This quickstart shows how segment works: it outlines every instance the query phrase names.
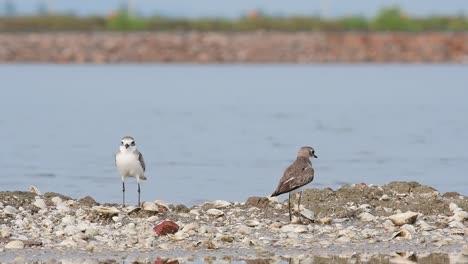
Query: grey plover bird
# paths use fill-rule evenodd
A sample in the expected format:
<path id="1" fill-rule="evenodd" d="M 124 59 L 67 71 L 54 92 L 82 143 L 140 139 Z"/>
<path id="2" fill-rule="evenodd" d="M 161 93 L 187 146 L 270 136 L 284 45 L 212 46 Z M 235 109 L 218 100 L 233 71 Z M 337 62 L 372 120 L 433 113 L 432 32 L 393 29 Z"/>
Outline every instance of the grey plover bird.
<path id="1" fill-rule="evenodd" d="M 272 197 L 280 195 L 285 193 L 289 193 L 288 206 L 289 204 L 289 213 L 290 221 L 292 221 L 291 204 L 291 193 L 295 193 L 299 192 L 298 208 L 300 208 L 300 202 L 302 194 L 302 189 L 309 183 L 314 179 L 314 170 L 310 158 L 317 158 L 315 151 L 312 147 L 306 146 L 300 148 L 296 159 L 285 171 L 275 192 L 271 195 Z"/>
<path id="2" fill-rule="evenodd" d="M 141 204 L 140 199 L 140 195 L 141 191 L 140 186 L 140 180 L 145 180 L 147 179 L 144 174 L 146 169 L 145 162 L 143 156 L 136 147 L 134 137 L 126 136 L 121 139 L 120 150 L 116 153 L 115 158 L 115 162 L 118 169 L 120 173 L 122 180 L 122 204 L 125 205 L 125 177 L 132 177 L 136 178 L 138 186 L 138 207 Z"/>

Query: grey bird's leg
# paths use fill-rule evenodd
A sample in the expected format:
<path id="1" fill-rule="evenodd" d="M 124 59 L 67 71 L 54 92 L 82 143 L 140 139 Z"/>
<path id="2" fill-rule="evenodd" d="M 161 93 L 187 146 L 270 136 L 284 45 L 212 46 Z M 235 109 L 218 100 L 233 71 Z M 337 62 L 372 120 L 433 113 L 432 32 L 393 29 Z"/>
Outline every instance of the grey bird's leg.
<path id="1" fill-rule="evenodd" d="M 138 206 L 142 205 L 141 204 L 140 199 L 141 188 L 140 190 L 140 184 L 138 181 Z"/>
<path id="2" fill-rule="evenodd" d="M 123 193 L 122 205 L 125 206 L 125 183 L 123 178 L 122 183 L 122 195 Z"/>
<path id="3" fill-rule="evenodd" d="M 291 193 L 289 193 L 288 203 L 289 207 L 289 213 L 290 223 L 292 220 L 291 205 Z"/>

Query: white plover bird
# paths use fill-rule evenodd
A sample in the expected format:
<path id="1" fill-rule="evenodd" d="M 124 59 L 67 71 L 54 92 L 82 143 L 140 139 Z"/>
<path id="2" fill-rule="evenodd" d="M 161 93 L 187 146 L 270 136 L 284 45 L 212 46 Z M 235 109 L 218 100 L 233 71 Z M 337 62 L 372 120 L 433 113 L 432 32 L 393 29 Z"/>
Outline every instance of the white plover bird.
<path id="1" fill-rule="evenodd" d="M 140 199 L 140 195 L 141 191 L 140 186 L 140 180 L 145 180 L 147 179 L 144 174 L 146 169 L 145 162 L 143 156 L 136 147 L 134 137 L 126 136 L 121 139 L 120 150 L 116 153 L 115 158 L 115 162 L 118 169 L 120 173 L 122 180 L 122 204 L 125 205 L 125 177 L 132 177 L 136 178 L 138 186 L 138 207 L 141 204 Z"/>
<path id="2" fill-rule="evenodd" d="M 291 193 L 295 193 L 299 192 L 298 209 L 300 208 L 300 202 L 302 194 L 302 189 L 309 183 L 314 179 L 314 170 L 310 158 L 317 158 L 315 151 L 312 147 L 306 146 L 300 148 L 296 159 L 285 171 L 275 192 L 271 195 L 272 197 L 280 195 L 285 193 L 289 193 L 288 203 L 289 207 L 289 213 L 290 221 L 292 221 L 291 206 Z"/>

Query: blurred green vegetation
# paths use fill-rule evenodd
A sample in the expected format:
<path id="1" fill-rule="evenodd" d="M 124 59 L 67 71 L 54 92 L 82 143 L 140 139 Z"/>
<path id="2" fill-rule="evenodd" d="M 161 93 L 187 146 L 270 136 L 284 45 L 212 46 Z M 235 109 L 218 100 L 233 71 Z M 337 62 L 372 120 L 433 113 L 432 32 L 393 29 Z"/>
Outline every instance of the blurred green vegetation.
<path id="1" fill-rule="evenodd" d="M 185 19 L 161 17 L 140 17 L 131 15 L 123 9 L 107 17 L 80 17 L 68 15 L 24 16 L 0 17 L 0 31 L 7 32 L 54 31 L 185 31 L 225 31 L 230 32 L 262 30 L 273 31 L 368 31 L 414 32 L 435 31 L 468 31 L 468 18 L 461 16 L 433 16 L 420 18 L 410 17 L 397 7 L 388 7 L 382 9 L 375 17 L 369 18 L 354 16 L 332 19 L 322 19 L 318 17 L 272 17 L 254 13 L 237 20 L 219 19 Z"/>

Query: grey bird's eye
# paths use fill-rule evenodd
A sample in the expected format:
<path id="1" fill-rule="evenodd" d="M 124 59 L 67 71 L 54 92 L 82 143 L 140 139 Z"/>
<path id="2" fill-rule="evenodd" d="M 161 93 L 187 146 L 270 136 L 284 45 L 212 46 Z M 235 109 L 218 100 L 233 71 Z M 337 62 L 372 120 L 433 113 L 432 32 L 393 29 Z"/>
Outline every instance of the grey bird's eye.
<path id="1" fill-rule="evenodd" d="M 134 141 L 130 144 L 133 146 L 135 146 L 135 142 Z"/>

